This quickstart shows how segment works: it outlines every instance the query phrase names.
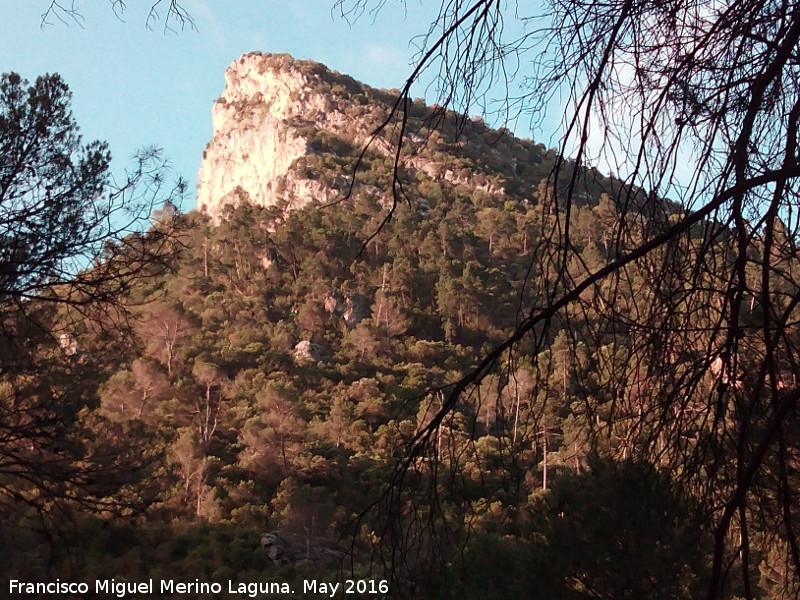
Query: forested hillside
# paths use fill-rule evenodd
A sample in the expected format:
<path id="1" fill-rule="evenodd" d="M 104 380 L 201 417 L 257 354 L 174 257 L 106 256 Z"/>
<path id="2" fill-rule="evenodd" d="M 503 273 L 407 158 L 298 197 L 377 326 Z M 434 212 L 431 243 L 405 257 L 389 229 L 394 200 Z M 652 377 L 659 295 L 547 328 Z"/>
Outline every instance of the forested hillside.
<path id="1" fill-rule="evenodd" d="M 210 218 L 199 210 L 179 215 L 171 204 L 156 214 L 149 233 L 129 237 L 121 255 L 167 243 L 172 252 L 104 311 L 29 298 L 26 307 L 56 335 L 14 321 L 15 342 L 0 384 L 8 425 L 2 430 L 2 544 L 19 579 L 149 578 L 288 582 L 298 592 L 302 578 L 333 578 L 343 570 L 391 582 L 391 595 L 427 598 L 696 598 L 704 591 L 715 546 L 710 533 L 722 492 L 736 485 L 727 463 L 737 450 L 732 430 L 770 427 L 769 415 L 754 406 L 743 419 L 736 398 L 748 390 L 764 300 L 743 290 L 736 357 L 716 351 L 720 280 L 730 273 L 731 236 L 714 219 L 703 219 L 668 245 L 623 265 L 618 276 L 583 288 L 572 303 L 554 307 L 548 320 L 486 366 L 447 412 L 440 412 L 456 383 L 476 368 L 483 357 L 512 337 L 526 314 L 552 305 L 553 292 L 602 269 L 683 217 L 681 207 L 588 169 L 579 172 L 569 191 L 553 188 L 554 151 L 416 102 L 409 110 L 402 157 L 362 146 L 306 123 L 295 124 L 311 150 L 290 167 L 293 173 L 350 196 L 288 210 L 293 198 L 258 207 L 245 196 Z M 761 475 L 764 492 L 747 530 L 754 590 L 763 598 L 782 597 L 796 586 L 784 561 L 787 542 L 771 518 L 796 506 L 781 499 L 775 479 L 797 475 L 776 465 Z M 797 335 L 793 313 L 798 267 L 794 242 L 776 219 L 774 302 L 785 305 L 784 336 Z M 347 114 L 384 118 L 394 97 L 326 72 L 321 76 Z M 762 241 L 754 235 L 747 275 L 758 278 Z M 775 389 L 795 381 L 788 365 L 773 364 Z M 716 413 L 708 405 L 708 397 L 732 406 Z M 399 139 L 396 130 L 381 134 L 388 148 Z M 724 552 L 737 554 L 737 540 L 725 538 Z M 781 449 L 795 463 L 792 443 Z M 743 595 L 732 583 L 725 597 Z M 87 266 L 88 273 L 116 263 Z"/>

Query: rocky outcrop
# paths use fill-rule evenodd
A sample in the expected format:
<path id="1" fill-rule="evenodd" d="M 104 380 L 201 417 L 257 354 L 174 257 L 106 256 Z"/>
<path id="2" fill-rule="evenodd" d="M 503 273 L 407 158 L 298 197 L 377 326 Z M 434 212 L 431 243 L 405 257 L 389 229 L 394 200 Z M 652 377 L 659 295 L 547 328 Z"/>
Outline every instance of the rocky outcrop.
<path id="1" fill-rule="evenodd" d="M 265 552 L 272 563 L 277 566 L 285 565 L 291 563 L 286 541 L 276 532 L 262 533 L 260 541 L 260 548 Z"/>
<path id="2" fill-rule="evenodd" d="M 328 203 L 342 198 L 351 184 L 349 167 L 343 168 L 339 159 L 358 156 L 369 141 L 369 152 L 394 162 L 396 150 L 396 128 L 388 127 L 381 136 L 373 137 L 376 127 L 385 120 L 396 93 L 375 90 L 316 62 L 297 60 L 285 54 L 276 55 L 253 52 L 241 56 L 225 72 L 226 87 L 212 109 L 213 137 L 205 149 L 199 173 L 197 205 L 217 222 L 227 206 L 247 202 L 260 206 L 279 206 L 286 210 L 296 209 L 311 203 Z M 410 179 L 420 175 L 454 186 L 464 186 L 502 197 L 505 190 L 466 168 L 456 169 L 421 152 L 427 142 L 425 136 L 409 131 L 405 133 L 404 148 L 399 167 Z M 355 191 L 371 195 L 382 203 L 391 202 L 386 189 L 357 181 Z M 334 156 L 332 168 L 321 168 L 322 162 L 311 160 L 323 155 Z"/>
<path id="3" fill-rule="evenodd" d="M 330 291 L 324 296 L 323 303 L 325 309 L 328 313 L 340 316 L 343 314 L 345 306 L 345 300 L 343 295 L 336 291 Z"/>
<path id="4" fill-rule="evenodd" d="M 271 564 L 275 566 L 281 566 L 298 563 L 305 563 L 328 567 L 336 567 L 345 553 L 322 538 L 274 532 L 269 532 L 261 534 L 260 545 L 260 550 L 264 553 Z"/>
<path id="5" fill-rule="evenodd" d="M 348 329 L 353 329 L 363 320 L 371 316 L 370 300 L 363 295 L 356 293 L 352 293 L 345 296 L 336 291 L 330 291 L 324 296 L 323 303 L 325 308 L 328 313 L 343 318 Z"/>
<path id="6" fill-rule="evenodd" d="M 294 357 L 296 361 L 301 362 L 307 361 L 314 362 L 319 362 L 323 360 L 327 354 L 326 349 L 322 346 L 303 339 L 294 348 Z"/>
<path id="7" fill-rule="evenodd" d="M 502 197 L 506 194 L 501 187 L 487 183 L 478 183 L 473 179 L 472 174 L 468 171 L 464 173 L 458 173 L 454 170 L 421 156 L 417 156 L 408 160 L 404 163 L 404 167 L 412 173 L 420 171 L 437 181 L 445 181 L 455 186 L 460 185 L 483 191 L 491 195 Z"/>
<path id="8" fill-rule="evenodd" d="M 345 309 L 342 316 L 348 328 L 353 329 L 363 320 L 371 316 L 370 302 L 366 297 L 360 294 L 350 294 L 345 301 Z"/>
<path id="9" fill-rule="evenodd" d="M 313 139 L 320 131 L 356 144 L 364 143 L 373 125 L 366 123 L 355 123 L 346 113 L 344 103 L 329 80 L 350 79 L 330 71 L 318 63 L 296 60 L 287 55 L 274 55 L 255 52 L 243 55 L 228 68 L 225 74 L 226 87 L 212 109 L 213 137 L 205 150 L 199 173 L 197 206 L 217 220 L 226 206 L 248 201 L 261 206 L 283 204 L 287 209 L 298 208 L 312 202 L 333 201 L 341 191 L 299 170 L 299 159 L 314 152 Z"/>

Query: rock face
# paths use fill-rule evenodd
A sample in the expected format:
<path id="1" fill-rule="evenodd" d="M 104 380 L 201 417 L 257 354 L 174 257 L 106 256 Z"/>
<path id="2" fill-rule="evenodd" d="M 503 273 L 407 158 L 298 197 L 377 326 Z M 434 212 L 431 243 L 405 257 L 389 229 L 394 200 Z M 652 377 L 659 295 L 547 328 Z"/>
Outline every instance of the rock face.
<path id="1" fill-rule="evenodd" d="M 322 538 L 309 538 L 288 533 L 269 532 L 261 534 L 260 548 L 274 567 L 300 563 L 311 564 L 329 568 L 337 566 L 344 555 L 343 551 Z"/>
<path id="2" fill-rule="evenodd" d="M 319 362 L 323 360 L 327 353 L 325 348 L 319 344 L 315 344 L 306 340 L 302 340 L 294 348 L 294 357 L 296 361 L 301 362 L 309 361 L 314 362 Z"/>
<path id="3" fill-rule="evenodd" d="M 357 293 L 352 293 L 345 296 L 336 291 L 329 291 L 324 298 L 324 306 L 326 311 L 339 317 L 343 318 L 348 329 L 353 329 L 363 320 L 371 316 L 370 304 L 369 299 L 362 295 Z"/>
<path id="4" fill-rule="evenodd" d="M 477 125 L 471 142 L 486 146 L 465 151 L 466 144 L 451 139 L 454 134 L 432 136 L 423 126 L 426 119 L 437 120 L 435 107 L 427 107 L 417 100 L 407 106 L 408 125 L 416 118 L 416 126 L 405 130 L 402 153 L 396 166 L 395 161 L 400 128 L 396 121 L 374 136 L 377 127 L 385 122 L 399 92 L 376 90 L 314 62 L 294 59 L 288 55 L 253 53 L 243 55 L 225 71 L 226 87 L 212 109 L 214 136 L 205 149 L 199 173 L 197 205 L 218 223 L 227 205 L 248 204 L 292 210 L 314 203 L 326 203 L 341 199 L 349 189 L 356 159 L 369 144 L 360 173 L 373 162 L 372 178 L 356 177 L 354 195 L 365 194 L 385 207 L 392 204 L 390 174 L 394 167 L 408 182 L 426 179 L 466 190 L 462 195 L 478 191 L 504 200 L 506 193 L 500 176 L 490 177 L 496 166 L 477 168 L 472 159 L 477 152 L 498 163 L 509 162 L 498 150 L 489 148 L 480 136 L 496 142 L 499 134 Z M 519 164 L 508 164 L 505 177 L 514 177 Z M 428 197 L 419 197 L 420 206 L 427 206 Z M 536 154 L 529 146 L 528 155 Z"/>
<path id="5" fill-rule="evenodd" d="M 262 206 L 272 206 L 280 203 L 289 209 L 298 208 L 314 201 L 328 202 L 339 196 L 339 190 L 303 172 L 300 159 L 314 152 L 313 141 L 321 133 L 348 140 L 352 144 L 365 143 L 372 126 L 366 123 L 355 123 L 346 113 L 344 103 L 339 99 L 349 91 L 339 82 L 341 94 L 337 95 L 337 79 L 357 87 L 355 80 L 329 70 L 319 63 L 296 60 L 287 55 L 248 53 L 236 60 L 225 72 L 226 87 L 212 109 L 214 136 L 205 151 L 199 174 L 197 206 L 217 220 L 226 205 L 247 202 Z"/>

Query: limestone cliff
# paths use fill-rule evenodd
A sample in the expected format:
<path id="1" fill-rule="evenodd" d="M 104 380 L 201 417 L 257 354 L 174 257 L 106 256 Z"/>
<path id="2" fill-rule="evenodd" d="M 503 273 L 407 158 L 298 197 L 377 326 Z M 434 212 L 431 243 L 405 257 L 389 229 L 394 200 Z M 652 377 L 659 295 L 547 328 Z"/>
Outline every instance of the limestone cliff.
<path id="1" fill-rule="evenodd" d="M 354 146 L 365 142 L 382 111 L 378 111 L 368 119 L 355 119 L 345 111 L 352 102 L 351 96 L 362 86 L 350 78 L 330 71 L 318 63 L 296 60 L 287 55 L 248 53 L 236 60 L 225 72 L 226 87 L 212 109 L 214 136 L 205 151 L 199 173 L 197 207 L 218 218 L 225 205 L 248 201 L 263 207 L 283 203 L 288 208 L 297 208 L 313 201 L 331 201 L 338 196 L 343 185 L 333 185 L 302 168 L 302 158 L 319 151 L 313 144 L 322 135 L 345 140 Z"/>
<path id="2" fill-rule="evenodd" d="M 218 221 L 226 206 L 244 203 L 295 209 L 314 202 L 325 203 L 339 199 L 348 190 L 359 153 L 372 138 L 368 152 L 359 166 L 355 195 L 367 194 L 383 205 L 390 201 L 399 127 L 388 126 L 376 140 L 371 137 L 377 126 L 385 120 L 399 92 L 374 89 L 312 61 L 298 60 L 284 54 L 264 54 L 256 52 L 243 55 L 225 71 L 226 87 L 213 108 L 213 137 L 205 150 L 199 174 L 197 206 Z M 430 207 L 446 188 L 461 197 L 480 196 L 526 201 L 534 197 L 540 180 L 548 176 L 549 168 L 544 162 L 545 148 L 528 140 L 518 140 L 506 130 L 498 131 L 488 128 L 480 119 L 469 120 L 416 100 L 408 102 L 403 147 L 397 172 L 404 186 L 403 195 Z"/>

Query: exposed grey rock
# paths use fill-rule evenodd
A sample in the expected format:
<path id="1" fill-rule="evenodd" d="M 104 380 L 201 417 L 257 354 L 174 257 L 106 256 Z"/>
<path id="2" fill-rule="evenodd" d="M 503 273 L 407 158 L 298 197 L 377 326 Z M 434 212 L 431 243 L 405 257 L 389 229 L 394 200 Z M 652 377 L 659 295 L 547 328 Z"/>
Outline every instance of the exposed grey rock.
<path id="1" fill-rule="evenodd" d="M 274 565 L 288 565 L 291 561 L 286 549 L 286 543 L 277 532 L 270 532 L 261 534 L 260 546 L 262 550 L 266 551 L 267 555 Z"/>
<path id="2" fill-rule="evenodd" d="M 295 534 L 280 534 L 275 531 L 261 534 L 260 547 L 261 551 L 265 552 L 270 562 L 276 566 L 299 563 L 303 562 L 326 567 L 335 567 L 344 555 L 343 551 L 333 545 L 330 541 L 320 537 Z"/>
<path id="3" fill-rule="evenodd" d="M 279 206 L 291 210 L 317 203 L 325 204 L 341 198 L 343 191 L 349 189 L 350 179 L 342 177 L 336 181 L 326 181 L 311 175 L 303 165 L 306 157 L 315 154 L 314 140 L 317 133 L 344 140 L 355 148 L 361 148 L 369 141 L 371 150 L 393 158 L 396 150 L 394 142 L 372 134 L 385 117 L 388 107 L 376 103 L 370 113 L 353 117 L 353 98 L 340 90 L 347 86 L 332 85 L 330 80 L 345 77 L 311 61 L 296 60 L 289 56 L 252 52 L 243 55 L 229 66 L 225 74 L 226 86 L 212 109 L 213 137 L 205 149 L 198 177 L 197 207 L 218 222 L 226 206 L 248 202 L 258 206 Z M 428 157 L 414 153 L 403 159 L 402 168 L 412 176 L 420 170 L 436 180 L 483 190 L 500 198 L 506 194 L 501 187 L 487 181 L 479 185 L 467 169 L 455 170 Z M 358 191 L 378 198 L 383 203 L 391 203 L 391 196 L 375 186 L 362 186 L 356 181 Z M 407 142 L 414 147 L 421 146 L 423 137 L 411 133 Z"/>
<path id="4" fill-rule="evenodd" d="M 357 326 L 359 322 L 371 316 L 370 302 L 365 296 L 355 293 L 349 295 L 345 301 L 345 309 L 342 315 L 345 320 L 346 324 L 349 329 L 353 329 Z"/>
<path id="5" fill-rule="evenodd" d="M 324 67 L 310 61 L 296 60 L 289 56 L 253 52 L 243 55 L 229 66 L 225 73 L 226 87 L 212 109 L 213 137 L 205 149 L 198 177 L 198 208 L 208 213 L 214 221 L 218 221 L 226 205 L 236 205 L 246 201 L 261 206 L 271 206 L 285 202 L 288 209 L 295 209 L 316 202 L 326 203 L 340 197 L 341 190 L 305 176 L 296 169 L 299 160 L 313 152 L 309 145 L 306 125 L 352 141 L 359 145 L 365 143 L 374 127 L 372 123 L 354 123 L 337 100 L 330 86 L 322 84 L 319 73 Z"/>
<path id="6" fill-rule="evenodd" d="M 329 313 L 338 316 L 342 316 L 345 310 L 345 298 L 339 292 L 333 291 L 328 291 L 323 300 L 325 310 Z"/>
<path id="7" fill-rule="evenodd" d="M 324 359 L 325 355 L 327 354 L 324 347 L 306 340 L 303 340 L 296 345 L 294 349 L 294 358 L 298 361 L 309 361 L 318 362 Z"/>
<path id="8" fill-rule="evenodd" d="M 337 291 L 332 290 L 327 293 L 323 299 L 325 310 L 329 313 L 344 319 L 348 329 L 353 329 L 363 320 L 371 316 L 370 300 L 363 295 L 356 293 L 352 293 L 345 296 Z"/>

